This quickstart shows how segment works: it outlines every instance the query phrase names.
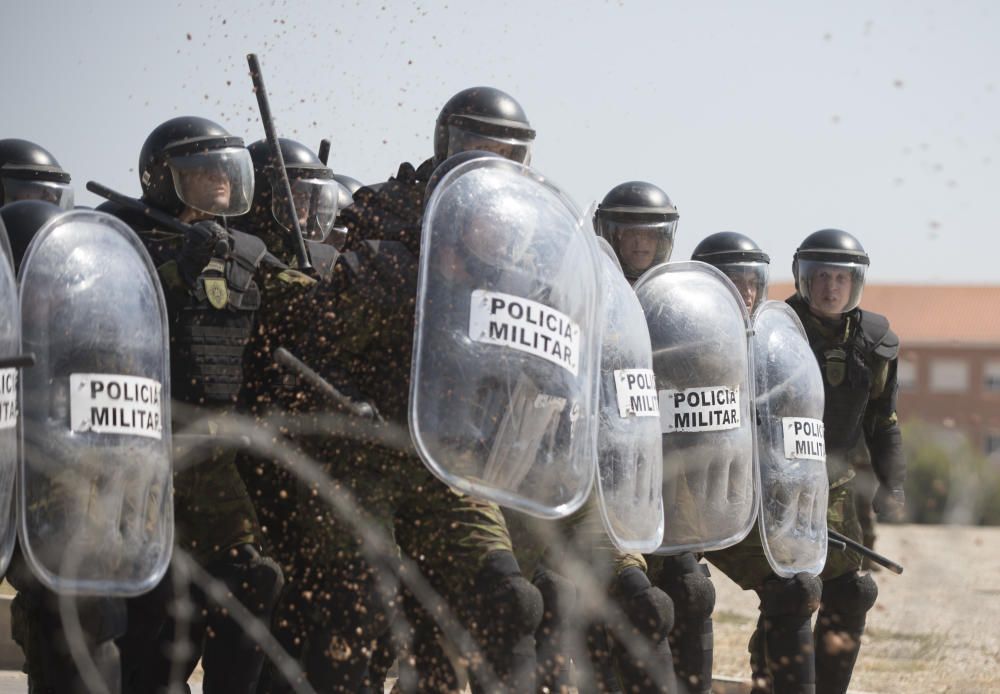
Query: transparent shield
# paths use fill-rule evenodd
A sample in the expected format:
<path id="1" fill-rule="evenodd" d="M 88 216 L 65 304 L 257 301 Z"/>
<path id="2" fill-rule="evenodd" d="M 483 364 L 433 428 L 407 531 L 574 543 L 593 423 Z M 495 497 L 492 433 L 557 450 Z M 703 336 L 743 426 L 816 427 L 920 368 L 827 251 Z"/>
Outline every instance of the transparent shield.
<path id="1" fill-rule="evenodd" d="M 168 161 L 177 195 L 187 206 L 209 214 L 221 216 L 234 216 L 244 214 L 250 210 L 254 185 L 253 163 L 249 151 L 241 147 L 226 148 L 170 157 Z"/>
<path id="2" fill-rule="evenodd" d="M 0 368 L 0 575 L 5 572 L 11 558 L 16 529 L 13 504 L 18 453 L 19 382 L 22 371 L 16 367 Z M 8 250 L 2 249 L 3 256 L 0 260 L 0 358 L 11 358 L 21 353 L 20 316 L 15 278 Z M 6 241 L 6 236 L 0 224 L 0 232 Z"/>
<path id="3" fill-rule="evenodd" d="M 717 269 L 701 262 L 678 262 L 659 265 L 642 276 L 634 286 L 649 327 L 659 404 L 663 462 L 664 539 L 657 553 L 668 554 L 725 548 L 739 541 L 748 533 L 757 514 L 757 478 L 754 460 L 752 386 L 746 307 L 730 281 Z"/>
<path id="4" fill-rule="evenodd" d="M 642 307 L 611 254 L 601 256 L 604 281 L 604 324 L 602 335 L 600 407 L 598 429 L 598 491 L 601 514 L 608 534 L 621 551 L 649 553 L 659 547 L 663 537 L 662 460 L 659 413 L 649 334 Z"/>
<path id="5" fill-rule="evenodd" d="M 19 485 L 19 535 L 28 563 L 41 581 L 55 591 L 128 596 L 148 591 L 161 579 L 171 555 L 173 535 L 168 352 L 165 302 L 149 256 L 131 230 L 117 219 L 99 212 L 78 210 L 57 217 L 40 230 L 28 248 L 20 273 L 23 350 L 35 353 L 36 365 L 22 373 L 22 445 Z"/>
<path id="6" fill-rule="evenodd" d="M 424 215 L 409 415 L 411 434 L 422 459 L 432 472 L 454 488 L 545 518 L 564 517 L 583 504 L 594 477 L 600 337 L 597 249 L 593 235 L 582 232 L 579 212 L 557 189 L 527 167 L 501 159 L 477 159 L 455 169 L 442 180 L 429 201 Z"/>
<path id="7" fill-rule="evenodd" d="M 827 551 L 827 515 L 828 483 L 823 426 L 824 390 L 821 373 L 801 324 L 794 311 L 785 302 L 769 301 L 762 305 L 754 319 L 753 349 L 755 370 L 757 420 L 757 445 L 761 484 L 759 525 L 764 551 L 775 573 L 784 578 L 801 572 L 818 575 L 824 567 Z"/>

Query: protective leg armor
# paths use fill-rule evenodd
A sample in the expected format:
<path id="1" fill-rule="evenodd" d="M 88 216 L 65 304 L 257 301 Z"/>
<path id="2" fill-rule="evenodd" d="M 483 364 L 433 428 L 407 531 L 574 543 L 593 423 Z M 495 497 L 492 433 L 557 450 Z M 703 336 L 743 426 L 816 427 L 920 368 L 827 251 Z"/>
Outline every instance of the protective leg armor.
<path id="1" fill-rule="evenodd" d="M 206 693 L 225 692 L 252 694 L 256 689 L 264 659 L 263 651 L 249 638 L 235 621 L 221 610 L 211 608 L 206 622 L 211 634 L 205 636 L 202 657 L 205 674 L 203 689 Z M 270 617 L 283 585 L 282 569 L 272 559 L 262 556 L 254 546 L 246 544 L 232 548 L 225 558 L 211 563 L 207 568 L 214 577 L 225 583 L 232 595 L 266 627 L 270 625 Z"/>
<path id="2" fill-rule="evenodd" d="M 766 666 L 771 678 L 774 694 L 814 694 L 816 681 L 815 662 L 811 629 L 811 616 L 819 606 L 823 583 L 819 578 L 805 574 L 798 574 L 793 579 L 771 579 L 759 591 L 763 631 L 763 640 Z"/>
<path id="3" fill-rule="evenodd" d="M 638 693 L 666 692 L 673 694 L 675 682 L 673 663 L 668 636 L 674 624 L 674 606 L 669 596 L 661 589 L 653 586 L 644 572 L 639 567 L 629 567 L 618 575 L 615 582 L 614 593 L 622 610 L 628 618 L 631 628 L 624 631 L 632 638 L 642 636 L 651 652 L 652 660 L 648 661 L 634 657 L 625 643 L 619 643 L 617 648 L 619 672 L 624 691 Z"/>
<path id="4" fill-rule="evenodd" d="M 577 600 L 576 589 L 572 582 L 541 566 L 535 572 L 533 583 L 541 594 L 544 610 L 543 616 L 535 635 L 537 655 L 536 682 L 538 691 L 558 692 L 570 686 L 569 671 L 569 661 L 570 655 L 567 649 L 566 636 L 567 621 L 575 608 Z"/>
<path id="5" fill-rule="evenodd" d="M 509 551 L 496 551 L 486 556 L 475 580 L 475 592 L 478 597 L 476 606 L 479 618 L 475 635 L 483 652 L 505 690 L 511 692 L 530 692 L 535 690 L 535 646 L 534 635 L 543 618 L 543 601 L 539 590 L 522 576 L 515 557 Z"/>
<path id="6" fill-rule="evenodd" d="M 816 657 L 817 694 L 845 694 L 859 653 L 866 620 L 866 614 L 875 603 L 878 593 L 877 585 L 871 575 L 852 572 L 824 582 L 822 590 L 822 601 L 817 619 L 814 638 Z"/>
<path id="7" fill-rule="evenodd" d="M 677 677 L 687 691 L 693 694 L 703 694 L 711 691 L 713 643 L 713 635 L 711 615 L 715 604 L 715 590 L 709 576 L 708 567 L 698 563 L 693 554 L 688 553 L 676 556 L 665 557 L 656 583 L 673 599 L 675 618 L 669 641 Z"/>

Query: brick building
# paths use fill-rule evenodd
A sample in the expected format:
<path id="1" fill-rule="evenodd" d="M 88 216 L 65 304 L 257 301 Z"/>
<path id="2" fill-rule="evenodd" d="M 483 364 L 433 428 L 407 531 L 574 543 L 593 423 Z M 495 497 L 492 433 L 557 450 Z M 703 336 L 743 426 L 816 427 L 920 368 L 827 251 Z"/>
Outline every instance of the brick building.
<path id="1" fill-rule="evenodd" d="M 900 392 L 898 410 L 902 422 L 919 421 L 965 434 L 973 447 L 1000 463 L 1000 286 L 870 285 L 864 289 L 861 306 L 886 315 L 901 341 L 899 372 Z M 783 299 L 795 292 L 789 283 L 775 283 L 769 292 L 770 298 Z"/>

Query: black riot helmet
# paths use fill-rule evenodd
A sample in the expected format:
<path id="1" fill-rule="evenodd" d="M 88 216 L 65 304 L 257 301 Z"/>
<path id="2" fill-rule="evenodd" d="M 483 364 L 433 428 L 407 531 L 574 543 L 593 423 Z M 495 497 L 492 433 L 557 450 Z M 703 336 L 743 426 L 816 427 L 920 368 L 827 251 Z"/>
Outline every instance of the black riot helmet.
<path id="1" fill-rule="evenodd" d="M 322 242 L 329 234 L 338 212 L 340 185 L 334 178 L 333 173 L 309 147 L 291 139 L 279 138 L 279 144 L 293 196 L 301 230 L 305 238 Z M 274 220 L 289 232 L 294 229 L 282 184 L 278 184 L 273 174 L 270 144 L 265 140 L 259 140 L 248 147 L 254 167 L 254 186 L 253 203 L 250 215 L 251 223 Z"/>
<path id="2" fill-rule="evenodd" d="M 748 311 L 752 314 L 758 306 L 767 299 L 769 257 L 750 237 L 737 232 L 725 231 L 713 234 L 702 240 L 696 247 L 692 255 L 692 260 L 704 262 L 721 270 L 733 283 L 743 299 Z"/>
<path id="3" fill-rule="evenodd" d="M 796 251 L 793 262 L 793 272 L 797 293 L 814 312 L 827 317 L 835 317 L 846 313 L 859 306 L 870 259 L 859 241 L 849 233 L 836 229 L 823 229 L 809 235 L 800 245 Z"/>
<path id="4" fill-rule="evenodd" d="M 163 212 L 178 216 L 186 206 L 215 216 L 234 216 L 246 213 L 250 208 L 254 184 L 252 161 L 242 139 L 231 135 L 221 126 L 204 118 L 185 116 L 168 120 L 153 130 L 144 143 L 139 158 L 139 172 L 144 201 Z"/>
<path id="5" fill-rule="evenodd" d="M 70 174 L 61 168 L 57 160 L 45 149 L 30 141 L 10 138 L 0 140 L 0 206 L 20 200 L 33 199 L 44 200 L 57 205 L 65 210 L 72 208 L 74 199 Z"/>
<path id="6" fill-rule="evenodd" d="M 444 106 L 437 119 L 434 140 L 435 161 L 439 165 L 450 156 L 466 150 L 486 150 L 520 163 L 530 163 L 530 147 L 536 133 L 531 127 L 523 109 L 515 99 L 501 90 L 490 87 L 473 87 L 456 93 Z"/>
<path id="7" fill-rule="evenodd" d="M 669 260 L 672 250 L 675 232 L 679 216 L 676 208 L 663 190 L 649 182 L 631 181 L 616 186 L 608 192 L 598 207 L 594 217 L 595 232 L 610 243 L 618 258 L 627 279 L 633 281 L 651 267 Z"/>
<path id="8" fill-rule="evenodd" d="M 0 210 L 0 216 L 6 229 L 11 248 L 11 258 L 16 272 L 19 268 L 26 251 L 31 241 L 39 230 L 50 220 L 64 212 L 62 208 L 50 202 L 31 199 L 33 200 L 22 200 L 5 205 Z"/>

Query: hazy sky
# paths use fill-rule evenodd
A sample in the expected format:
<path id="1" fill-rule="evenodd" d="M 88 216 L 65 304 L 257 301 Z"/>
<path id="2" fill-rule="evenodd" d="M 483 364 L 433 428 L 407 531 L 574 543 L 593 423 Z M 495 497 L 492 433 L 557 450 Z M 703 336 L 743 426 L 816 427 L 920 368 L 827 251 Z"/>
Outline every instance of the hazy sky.
<path id="1" fill-rule="evenodd" d="M 263 137 L 244 55 L 259 53 L 280 133 L 316 148 L 323 136 L 333 139 L 332 168 L 369 183 L 387 178 L 404 159 L 416 163 L 430 155 L 434 118 L 447 97 L 462 88 L 483 84 L 500 87 L 520 100 L 538 134 L 532 162 L 584 208 L 622 180 L 645 179 L 664 187 L 682 213 L 674 259 L 687 258 L 696 243 L 708 233 L 732 228 L 753 236 L 772 256 L 772 277 L 790 278 L 791 255 L 800 240 L 816 229 L 837 225 L 859 236 L 873 258 L 869 281 L 997 283 L 1000 275 L 1000 2 L 976 2 L 570 2 L 181 2 L 0 0 L 0 136 L 33 139 L 49 149 L 72 174 L 80 204 L 97 204 L 82 186 L 91 178 L 137 196 L 136 160 L 143 141 L 156 124 L 176 115 L 201 115 L 218 121 L 250 142 Z"/>

